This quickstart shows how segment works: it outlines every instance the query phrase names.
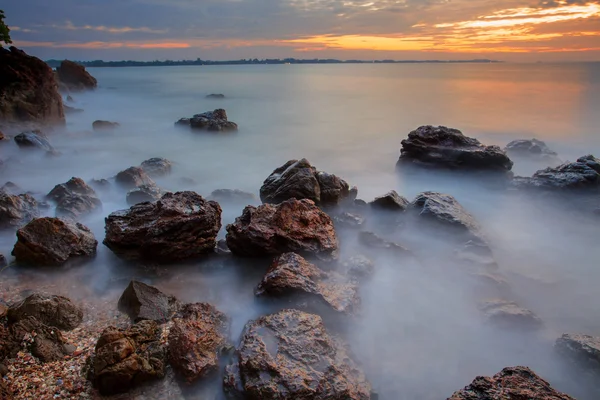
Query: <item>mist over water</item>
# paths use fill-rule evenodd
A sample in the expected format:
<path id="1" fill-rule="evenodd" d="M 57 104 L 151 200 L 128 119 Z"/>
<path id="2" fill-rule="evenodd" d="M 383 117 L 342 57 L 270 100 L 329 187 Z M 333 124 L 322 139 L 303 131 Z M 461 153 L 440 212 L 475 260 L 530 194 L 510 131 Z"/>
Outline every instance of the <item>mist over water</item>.
<path id="1" fill-rule="evenodd" d="M 256 194 L 267 175 L 290 159 L 307 158 L 317 169 L 338 175 L 359 188 L 359 198 L 368 201 L 393 189 L 410 200 L 423 190 L 450 193 L 478 220 L 499 264 L 499 271 L 511 285 L 514 301 L 538 314 L 546 326 L 536 335 L 494 329 L 487 324 L 477 309 L 477 301 L 496 295 L 477 292 L 475 284 L 456 271 L 466 268 L 447 256 L 455 246 L 451 238 L 439 237 L 409 224 L 376 224 L 377 216 L 370 216 L 368 228 L 414 251 L 416 259 L 402 259 L 383 253 L 374 255 L 376 275 L 361 287 L 362 309 L 360 317 L 345 324 L 343 331 L 381 399 L 444 399 L 479 375 L 492 375 L 507 366 L 527 365 L 560 390 L 580 399 L 600 399 L 600 388 L 570 375 L 567 367 L 552 352 L 553 341 L 563 333 L 600 334 L 598 218 L 578 213 L 567 203 L 562 205 L 498 189 L 489 180 L 430 170 L 398 172 L 395 167 L 403 138 L 420 125 L 447 125 L 485 143 L 503 146 L 513 139 L 543 139 L 566 162 L 587 154 L 600 154 L 600 64 L 472 64 L 466 65 L 396 64 L 392 65 L 286 65 L 203 67 L 88 68 L 100 85 L 95 92 L 73 94 L 73 106 L 86 111 L 67 115 L 66 131 L 49 134 L 51 143 L 61 154 L 58 158 L 19 150 L 13 142 L 1 146 L 5 164 L 0 184 L 9 181 L 41 196 L 73 176 L 89 179 L 108 178 L 151 157 L 163 157 L 175 162 L 172 175 L 154 180 L 164 191 L 193 190 L 206 197 L 215 189 L 242 189 Z M 253 291 L 269 265 L 269 261 L 211 257 L 179 265 L 138 267 L 119 259 L 100 243 L 95 260 L 54 273 L 10 268 L 9 273 L 18 275 L 32 287 L 55 284 L 70 297 L 108 296 L 116 300 L 131 278 L 147 281 L 186 302 L 208 301 L 233 318 L 232 335 L 236 341 L 246 321 L 269 311 L 266 306 L 254 300 Z M 240 128 L 239 133 L 219 135 L 177 128 L 173 125 L 179 118 L 223 107 Z M 127 208 L 125 193 L 114 189 L 99 193 L 104 211 L 82 219 L 101 242 L 104 237 L 104 217 L 116 210 Z M 356 244 L 353 231 L 339 231 L 342 258 L 362 252 Z M 549 165 L 515 158 L 514 174 L 526 176 Z M 218 237 L 225 238 L 225 226 L 241 214 L 243 206 L 223 203 L 223 229 Z M 97 118 L 119 122 L 122 128 L 113 132 L 92 132 L 91 125 Z M 11 231 L 0 234 L 0 252 L 9 255 L 16 239 Z M 224 93 L 225 99 L 206 99 L 209 93 Z"/>

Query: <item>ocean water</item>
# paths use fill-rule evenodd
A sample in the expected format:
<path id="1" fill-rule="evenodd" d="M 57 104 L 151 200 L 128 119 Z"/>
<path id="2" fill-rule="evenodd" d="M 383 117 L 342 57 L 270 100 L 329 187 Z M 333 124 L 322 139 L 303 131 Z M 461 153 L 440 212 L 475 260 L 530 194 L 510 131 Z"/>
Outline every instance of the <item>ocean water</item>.
<path id="1" fill-rule="evenodd" d="M 107 178 L 150 157 L 164 157 L 176 163 L 171 176 L 155 180 L 164 190 L 193 190 L 207 197 L 214 189 L 231 188 L 257 193 L 265 177 L 290 159 L 307 158 L 317 169 L 338 175 L 359 188 L 359 198 L 367 201 L 392 189 L 410 199 L 424 190 L 451 193 L 477 218 L 490 242 L 501 271 L 513 288 L 517 300 L 544 319 L 544 330 L 534 337 L 498 331 L 484 324 L 468 291 L 468 283 L 457 280 L 449 270 L 456 267 L 437 255 L 438 244 L 428 236 L 399 229 L 382 233 L 425 256 L 425 265 L 413 265 L 384 256 L 378 257 L 375 277 L 361 288 L 363 308 L 360 318 L 350 323 L 346 335 L 381 399 L 441 399 L 471 382 L 476 375 L 491 375 L 510 365 L 528 365 L 558 388 L 582 399 L 599 398 L 599 388 L 571 377 L 566 366 L 552 353 L 552 343 L 561 333 L 575 332 L 600 335 L 600 329 L 598 219 L 528 197 L 514 196 L 470 177 L 434 171 L 402 173 L 395 168 L 402 141 L 410 131 L 422 125 L 444 125 L 456 128 L 484 143 L 503 146 L 513 139 L 537 138 L 546 142 L 565 162 L 589 153 L 600 155 L 600 64 L 415 64 L 198 66 L 88 69 L 100 82 L 97 91 L 73 94 L 74 106 L 85 111 L 67 115 L 66 131 L 50 133 L 50 140 L 61 154 L 58 158 L 23 153 L 12 143 L 4 144 L 2 180 L 15 182 L 24 189 L 41 195 L 75 175 L 84 179 Z M 233 317 L 232 337 L 235 342 L 246 322 L 267 311 L 253 300 L 253 290 L 269 264 L 248 266 L 242 259 L 221 265 L 211 260 L 162 267 L 159 273 L 140 270 L 120 261 L 100 243 L 97 259 L 59 273 L 39 272 L 39 282 L 59 275 L 67 293 L 76 298 L 91 289 L 96 296 L 118 296 L 131 278 L 142 279 L 186 301 L 209 301 Z M 218 135 L 173 127 L 179 118 L 222 107 L 240 128 L 238 133 Z M 127 207 L 124 193 L 101 194 L 103 212 L 83 219 L 102 242 L 105 215 Z M 549 165 L 515 158 L 514 174 L 526 176 Z M 114 132 L 92 132 L 91 125 L 97 118 L 119 122 L 122 128 Z M 0 235 L 0 252 L 9 254 L 15 240 L 13 232 Z M 241 214 L 242 207 L 224 206 L 223 227 Z M 341 243 L 343 256 L 354 252 L 354 242 L 343 233 Z M 210 93 L 224 93 L 225 99 L 206 99 Z"/>

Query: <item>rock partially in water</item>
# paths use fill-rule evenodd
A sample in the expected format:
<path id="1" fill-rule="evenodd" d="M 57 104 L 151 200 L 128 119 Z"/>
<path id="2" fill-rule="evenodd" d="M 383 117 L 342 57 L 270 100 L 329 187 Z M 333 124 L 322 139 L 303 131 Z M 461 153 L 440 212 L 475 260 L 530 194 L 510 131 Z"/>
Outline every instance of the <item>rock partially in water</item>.
<path id="1" fill-rule="evenodd" d="M 56 74 L 62 88 L 69 91 L 91 90 L 97 88 L 97 80 L 87 72 L 84 66 L 69 60 L 63 60 L 60 66 L 56 68 Z"/>
<path id="2" fill-rule="evenodd" d="M 338 255 L 338 242 L 336 234 L 331 218 L 317 207 L 313 201 L 305 199 L 301 200 L 291 199 L 277 205 L 266 204 L 258 207 L 247 206 L 240 217 L 236 218 L 235 223 L 227 225 L 227 245 L 235 255 L 250 257 L 256 257 L 282 254 L 288 252 L 295 252 L 304 255 L 315 256 L 324 261 L 330 261 L 336 259 Z"/>
<path id="3" fill-rule="evenodd" d="M 544 324 L 539 317 L 531 311 L 520 306 L 513 301 L 501 299 L 491 299 L 481 303 L 480 308 L 489 322 L 502 329 L 517 330 L 532 331 L 540 329 Z"/>
<path id="4" fill-rule="evenodd" d="M 553 161 L 558 159 L 558 154 L 550 149 L 545 142 L 533 138 L 529 140 L 524 139 L 511 141 L 505 148 L 504 151 L 511 156 L 523 157 L 535 159 L 541 159 Z"/>
<path id="5" fill-rule="evenodd" d="M 164 378 L 167 358 L 166 349 L 164 345 L 160 343 L 161 329 L 154 321 L 141 321 L 126 330 L 109 327 L 103 331 L 95 347 L 95 355 L 92 361 L 93 368 L 90 374 L 90 378 L 101 394 L 106 396 L 126 392 L 142 384 L 150 381 Z"/>
<path id="6" fill-rule="evenodd" d="M 131 167 L 127 169 L 118 173 L 115 178 L 115 182 L 121 187 L 128 190 L 136 188 L 145 185 L 152 186 L 156 186 L 156 183 L 148 176 L 144 170 L 138 167 Z"/>
<path id="7" fill-rule="evenodd" d="M 333 215 L 332 218 L 334 222 L 336 227 L 346 228 L 351 229 L 360 229 L 365 223 L 365 219 L 361 215 L 345 212 Z"/>
<path id="8" fill-rule="evenodd" d="M 232 254 L 230 250 L 227 245 L 227 243 L 225 239 L 217 240 L 217 244 L 215 248 L 215 253 L 221 255 L 228 255 Z"/>
<path id="9" fill-rule="evenodd" d="M 487 244 L 476 240 L 469 240 L 460 248 L 455 251 L 455 255 L 460 262 L 464 262 L 477 268 L 482 267 L 487 270 L 494 270 L 498 269 L 498 265 L 490 248 Z"/>
<path id="10" fill-rule="evenodd" d="M 575 400 L 575 399 L 552 388 L 549 383 L 537 375 L 530 368 L 518 366 L 505 368 L 499 373 L 491 377 L 480 376 L 474 379 L 472 383 L 461 390 L 454 393 L 448 400 L 507 400 L 511 399 L 544 400 Z"/>
<path id="11" fill-rule="evenodd" d="M 327 332 L 321 317 L 296 310 L 283 310 L 277 313 L 249 322 L 245 327 L 234 363 L 227 367 L 224 386 L 227 393 L 249 399 L 276 400 L 308 399 L 315 400 L 337 399 L 354 400 L 371 400 L 371 386 L 360 367 L 349 352 L 345 343 Z"/>
<path id="12" fill-rule="evenodd" d="M 23 132 L 15 136 L 14 139 L 15 142 L 20 148 L 37 149 L 43 150 L 50 153 L 54 153 L 55 151 L 53 147 L 50 143 L 47 137 L 39 130 L 31 130 L 33 131 Z"/>
<path id="13" fill-rule="evenodd" d="M 366 247 L 370 249 L 379 251 L 382 250 L 389 251 L 397 255 L 405 256 L 406 255 L 412 255 L 412 252 L 410 250 L 399 244 L 385 240 L 376 234 L 372 232 L 368 231 L 361 231 L 358 237 L 359 243 Z"/>
<path id="14" fill-rule="evenodd" d="M 120 124 L 116 122 L 109 121 L 103 120 L 97 120 L 92 123 L 92 127 L 94 131 L 105 131 L 114 130 L 120 127 Z"/>
<path id="15" fill-rule="evenodd" d="M 512 182 L 513 187 L 524 189 L 541 189 L 550 190 L 573 189 L 592 189 L 596 190 L 600 189 L 600 160 L 591 155 L 580 157 L 576 162 L 567 162 L 555 167 L 551 167 L 536 172 L 531 178 L 523 177 L 515 177 Z"/>
<path id="16" fill-rule="evenodd" d="M 285 253 L 275 259 L 255 291 L 255 296 L 265 296 L 281 298 L 293 298 L 301 302 L 308 301 L 310 308 L 324 306 L 336 312 L 344 314 L 352 314 L 359 310 L 360 301 L 357 285 L 344 279 L 336 273 L 323 271 L 295 253 Z"/>
<path id="17" fill-rule="evenodd" d="M 71 114 L 83 112 L 85 110 L 78 108 L 72 107 L 67 105 L 63 105 L 64 113 L 67 114 Z"/>
<path id="18" fill-rule="evenodd" d="M 238 127 L 236 123 L 228 120 L 227 114 L 224 109 L 216 109 L 216 110 L 194 115 L 192 118 L 182 118 L 174 124 L 179 125 L 188 126 L 195 130 L 203 130 L 219 132 L 224 131 L 237 131 Z"/>
<path id="19" fill-rule="evenodd" d="M 94 179 L 96 178 L 89 180 L 89 185 L 97 190 L 105 192 L 109 190 L 111 186 L 110 182 L 106 179 Z"/>
<path id="20" fill-rule="evenodd" d="M 225 95 L 223 94 L 214 94 L 214 93 L 206 96 L 206 98 L 217 99 L 224 99 L 225 97 Z"/>
<path id="21" fill-rule="evenodd" d="M 63 330 L 71 330 L 80 325 L 83 319 L 83 312 L 82 308 L 73 303 L 70 299 L 62 296 L 52 295 L 46 295 L 34 293 L 15 305 L 11 306 L 8 312 L 9 321 L 13 322 L 17 322 L 30 316 L 35 318 L 44 324 L 53 327 Z"/>
<path id="22" fill-rule="evenodd" d="M 77 219 L 82 216 L 96 211 L 102 209 L 102 203 L 98 198 L 95 191 L 80 178 L 72 177 L 68 182 L 57 185 L 50 191 L 46 197 L 49 200 L 57 203 L 56 216 L 63 217 L 61 216 Z"/>
<path id="23" fill-rule="evenodd" d="M 0 253 L 0 268 L 4 267 L 8 265 L 8 263 L 5 256 L 4 255 Z M 2 317 L 1 315 L 0 318 Z M 1 304 L 0 306 L 1 308 Z"/>
<path id="24" fill-rule="evenodd" d="M 410 203 L 407 199 L 399 195 L 394 189 L 384 195 L 376 198 L 370 203 L 369 203 L 372 208 L 376 209 L 392 211 L 405 211 Z"/>
<path id="25" fill-rule="evenodd" d="M 64 199 L 66 197 L 72 196 L 74 194 L 79 194 L 83 195 L 96 196 L 95 190 L 88 186 L 81 178 L 73 177 L 67 182 L 62 184 L 57 185 L 47 194 L 46 198 L 53 201 L 57 203 Z"/>
<path id="26" fill-rule="evenodd" d="M 251 193 L 236 189 L 217 189 L 212 192 L 209 198 L 216 201 L 220 203 L 225 203 L 244 204 L 253 203 L 257 201 L 257 196 Z"/>
<path id="27" fill-rule="evenodd" d="M 0 228 L 5 229 L 19 227 L 29 222 L 40 215 L 38 203 L 33 197 L 28 194 L 12 195 L 0 190 Z"/>
<path id="28" fill-rule="evenodd" d="M 343 199 L 353 200 L 356 196 L 357 192 L 356 188 L 351 189 L 347 182 L 333 175 L 318 171 L 305 159 L 299 160 L 291 160 L 282 166 L 274 170 L 271 174 L 264 182 L 260 190 L 260 197 L 263 203 L 271 203 L 276 204 L 293 198 L 298 199 L 309 199 L 320 205 L 332 205 L 339 204 Z"/>
<path id="29" fill-rule="evenodd" d="M 128 205 L 134 205 L 145 202 L 154 202 L 160 199 L 163 193 L 157 186 L 149 185 L 142 185 L 129 191 L 126 196 L 126 200 Z"/>
<path id="30" fill-rule="evenodd" d="M 363 255 L 355 255 L 343 261 L 342 266 L 341 272 L 347 275 L 349 278 L 359 280 L 359 281 L 369 277 L 373 275 L 375 271 L 375 266 L 374 262 L 367 257 Z"/>
<path id="31" fill-rule="evenodd" d="M 91 257 L 95 256 L 98 243 L 90 229 L 79 223 L 61 219 L 44 217 L 35 219 L 17 231 L 17 241 L 12 252 L 18 262 L 38 266 L 58 266 L 75 257 Z"/>
<path id="32" fill-rule="evenodd" d="M 145 173 L 151 177 L 158 177 L 165 176 L 170 174 L 172 170 L 173 163 L 167 159 L 158 157 L 154 157 L 144 161 L 141 163 L 140 167 Z"/>
<path id="33" fill-rule="evenodd" d="M 70 348 L 59 330 L 54 327 L 49 327 L 34 317 L 28 316 L 11 325 L 9 328 L 13 339 L 17 343 L 25 343 L 32 355 L 38 358 L 43 362 L 51 362 L 64 360 L 65 356 L 71 353 Z"/>
<path id="34" fill-rule="evenodd" d="M 169 361 L 176 373 L 180 375 L 187 383 L 193 383 L 219 371 L 219 356 L 223 348 L 228 345 L 229 330 L 230 322 L 226 315 L 219 311 L 212 305 L 205 303 L 197 303 L 195 304 L 188 304 L 183 307 L 178 317 L 173 319 L 173 325 L 170 330 L 168 339 L 169 347 Z"/>
<path id="35" fill-rule="evenodd" d="M 596 337 L 588 335 L 578 334 L 564 334 L 556 340 L 555 349 L 563 356 L 577 366 L 586 370 L 590 370 L 596 373 L 600 373 L 600 337 Z"/>
<path id="36" fill-rule="evenodd" d="M 164 263 L 168 263 L 196 257 L 213 252 L 216 244 L 216 238 L 221 226 L 221 208 L 218 203 L 206 200 L 196 193 L 188 191 L 186 192 L 168 193 L 155 203 L 143 203 L 132 206 L 131 209 L 114 212 L 105 219 L 105 226 L 106 236 L 103 243 L 119 256 L 128 259 L 142 259 Z"/>
<path id="37" fill-rule="evenodd" d="M 402 141 L 401 155 L 398 163 L 413 163 L 427 166 L 466 170 L 480 170 L 502 172 L 507 172 L 512 169 L 513 163 L 502 149 L 497 146 L 485 146 L 476 139 L 465 136 L 461 131 L 443 126 L 436 127 L 428 125 L 420 127 L 409 133 L 408 138 Z"/>
<path id="38" fill-rule="evenodd" d="M 134 322 L 138 322 L 142 320 L 150 320 L 162 323 L 166 322 L 171 319 L 180 306 L 176 298 L 165 294 L 156 288 L 137 281 L 131 281 L 121 296 L 118 302 L 118 309 L 122 312 L 127 314 Z"/>
<path id="39" fill-rule="evenodd" d="M 10 181 L 8 181 L 0 188 L 0 192 L 1 192 L 12 195 L 16 195 L 20 194 L 24 192 L 23 189 L 16 184 Z"/>

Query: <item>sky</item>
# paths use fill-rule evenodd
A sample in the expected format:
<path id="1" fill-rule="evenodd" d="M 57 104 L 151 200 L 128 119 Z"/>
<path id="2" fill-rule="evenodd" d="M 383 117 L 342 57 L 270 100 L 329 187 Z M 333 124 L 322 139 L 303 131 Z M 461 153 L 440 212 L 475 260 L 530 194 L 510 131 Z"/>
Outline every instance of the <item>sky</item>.
<path id="1" fill-rule="evenodd" d="M 248 58 L 309 58 L 423 60 L 427 59 L 450 60 L 485 58 L 515 62 L 600 61 L 600 1 L 570 0 L 235 0 L 3 0 L 1 5 L 15 45 L 41 58 L 88 60 L 164 60 L 195 59 L 226 60 Z"/>

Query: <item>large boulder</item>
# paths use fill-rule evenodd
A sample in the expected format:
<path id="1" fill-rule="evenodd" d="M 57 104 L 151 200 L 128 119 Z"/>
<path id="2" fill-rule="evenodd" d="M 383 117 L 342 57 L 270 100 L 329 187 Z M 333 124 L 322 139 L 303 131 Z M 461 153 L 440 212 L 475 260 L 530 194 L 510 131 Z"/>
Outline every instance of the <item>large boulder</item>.
<path id="1" fill-rule="evenodd" d="M 22 320 L 30 316 L 34 317 L 44 324 L 53 327 L 63 330 L 71 330 L 75 328 L 82 322 L 83 316 L 83 312 L 82 308 L 73 303 L 70 299 L 62 296 L 52 295 L 45 295 L 36 293 L 29 296 L 20 302 L 11 306 L 8 312 L 8 319 L 13 322 Z"/>
<path id="2" fill-rule="evenodd" d="M 11 333 L 13 341 L 20 344 L 24 343 L 32 355 L 44 362 L 51 362 L 64 360 L 65 356 L 71 353 L 72 350 L 59 330 L 54 327 L 47 326 L 34 317 L 28 316 L 11 325 L 9 329 Z"/>
<path id="3" fill-rule="evenodd" d="M 596 373 L 600 372 L 600 337 L 596 337 L 588 335 L 578 334 L 564 334 L 556 340 L 555 348 L 559 353 L 579 367 L 596 372 Z"/>
<path id="4" fill-rule="evenodd" d="M 47 137 L 39 130 L 33 130 L 31 131 L 23 132 L 15 136 L 14 139 L 15 143 L 21 148 L 38 149 L 43 150 L 47 152 L 53 153 L 54 149 L 50 143 Z"/>
<path id="5" fill-rule="evenodd" d="M 553 161 L 558 159 L 558 155 L 547 146 L 545 142 L 533 138 L 529 140 L 523 140 L 525 139 L 511 141 L 503 150 L 510 156 L 515 156 L 525 158 L 537 159 Z"/>
<path id="6" fill-rule="evenodd" d="M 180 375 L 187 383 L 193 383 L 219 370 L 219 356 L 228 345 L 229 329 L 230 320 L 224 314 L 211 305 L 206 303 L 186 304 L 182 309 L 180 315 L 174 319 L 168 338 L 169 361 L 176 373 Z"/>
<path id="7" fill-rule="evenodd" d="M 203 130 L 219 132 L 224 131 L 237 131 L 238 127 L 236 123 L 228 120 L 227 114 L 224 109 L 216 109 L 216 110 L 194 115 L 192 118 L 182 118 L 175 123 L 176 125 L 183 126 L 188 126 L 195 130 Z"/>
<path id="8" fill-rule="evenodd" d="M 221 208 L 218 203 L 206 200 L 196 193 L 188 191 L 186 192 L 168 193 L 155 203 L 143 203 L 132 206 L 131 209 L 114 212 L 107 217 L 105 226 L 106 236 L 103 243 L 119 256 L 128 259 L 143 259 L 166 263 L 196 257 L 200 255 L 212 252 L 216 244 L 216 238 L 221 226 Z"/>
<path id="9" fill-rule="evenodd" d="M 178 301 L 174 297 L 165 294 L 158 289 L 138 281 L 131 281 L 121 296 L 118 302 L 118 309 L 122 312 L 126 313 L 134 322 L 138 322 L 142 320 L 150 320 L 162 323 L 170 320 L 179 307 Z"/>
<path id="10" fill-rule="evenodd" d="M 466 170 L 483 170 L 505 172 L 512 170 L 513 163 L 502 149 L 497 146 L 485 146 L 476 139 L 465 136 L 461 131 L 443 126 L 436 127 L 428 125 L 420 127 L 409 133 L 408 138 L 402 141 L 402 147 L 399 163 L 413 163 L 427 166 Z"/>
<path id="11" fill-rule="evenodd" d="M 154 157 L 144 161 L 141 163 L 140 168 L 147 174 L 152 177 L 158 177 L 167 175 L 171 173 L 173 163 L 165 158 Z"/>
<path id="12" fill-rule="evenodd" d="M 0 228 L 3 229 L 19 227 L 27 223 L 33 219 L 39 216 L 39 211 L 38 202 L 33 197 L 28 194 L 24 194 L 16 195 L 8 194 L 4 191 L 0 191 Z"/>
<path id="13" fill-rule="evenodd" d="M 588 155 L 579 158 L 576 162 L 567 162 L 555 167 L 551 167 L 538 171 L 531 177 L 515 177 L 512 183 L 514 187 L 528 189 L 544 189 L 549 190 L 572 189 L 600 189 L 600 160 L 592 155 Z"/>
<path id="14" fill-rule="evenodd" d="M 575 399 L 552 388 L 549 383 L 537 375 L 530 368 L 518 366 L 505 368 L 500 372 L 492 377 L 488 377 L 480 376 L 475 378 L 471 384 L 453 394 L 448 400 L 507 400 L 511 399 L 544 400 L 575 400 Z"/>
<path id="15" fill-rule="evenodd" d="M 321 317 L 296 310 L 287 309 L 249 322 L 245 327 L 234 362 L 227 367 L 224 385 L 227 392 L 250 399 L 277 400 L 307 399 L 316 400 L 334 399 L 363 400 L 371 399 L 371 387 L 359 365 L 355 362 L 344 343 L 327 332 Z"/>
<path id="16" fill-rule="evenodd" d="M 57 185 L 47 194 L 46 198 L 56 204 L 56 215 L 59 217 L 69 217 L 75 219 L 98 210 L 102 208 L 102 203 L 98 198 L 94 189 L 89 186 L 80 178 L 72 177 L 68 182 Z"/>
<path id="17" fill-rule="evenodd" d="M 92 368 L 88 376 L 101 394 L 106 396 L 127 392 L 133 388 L 150 381 L 164 378 L 166 366 L 166 348 L 161 342 L 161 328 L 153 321 L 141 321 L 127 329 L 118 329 L 112 326 L 105 329 L 98 340 L 95 347 L 95 354 L 92 360 Z"/>
<path id="18" fill-rule="evenodd" d="M 501 299 L 490 299 L 480 303 L 480 309 L 490 323 L 499 328 L 504 329 L 530 331 L 539 330 L 543 325 L 542 320 L 535 314 L 531 311 L 518 305 L 513 301 Z"/>
<path id="19" fill-rule="evenodd" d="M 90 90 L 97 88 L 97 80 L 87 72 L 84 66 L 68 60 L 63 60 L 60 65 L 56 70 L 57 77 L 62 88 L 72 91 Z"/>
<path id="20" fill-rule="evenodd" d="M 347 182 L 333 175 L 318 171 L 305 159 L 299 160 L 291 160 L 282 166 L 274 170 L 271 174 L 264 182 L 260 190 L 260 197 L 263 203 L 271 203 L 276 204 L 294 198 L 299 199 L 308 199 L 313 201 L 317 204 L 332 205 L 338 204 L 344 199 L 354 200 L 357 193 L 357 188 L 350 188 Z"/>
<path id="21" fill-rule="evenodd" d="M 35 219 L 17 231 L 17 241 L 12 252 L 18 262 L 39 266 L 58 266 L 75 257 L 93 257 L 96 253 L 97 241 L 90 229 L 79 223 L 61 219 L 44 217 Z"/>
<path id="22" fill-rule="evenodd" d="M 131 167 L 118 173 L 115 178 L 116 183 L 123 188 L 128 190 L 136 188 L 145 185 L 152 186 L 156 186 L 156 183 L 148 176 L 144 170 L 138 167 Z"/>
<path id="23" fill-rule="evenodd" d="M 277 205 L 265 204 L 258 207 L 247 206 L 240 217 L 236 218 L 234 223 L 228 225 L 226 238 L 229 249 L 236 255 L 254 257 L 277 255 L 288 252 L 294 252 L 304 255 L 315 256 L 325 261 L 330 261 L 338 257 L 338 242 L 336 234 L 331 218 L 317 207 L 313 201 L 305 199 L 301 200 L 291 199 Z"/>
<path id="24" fill-rule="evenodd" d="M 296 297 L 300 304 L 308 301 L 310 309 L 323 305 L 336 312 L 347 314 L 352 314 L 358 310 L 360 302 L 357 285 L 344 279 L 337 273 L 323 271 L 316 266 L 308 262 L 296 253 L 285 253 L 275 259 L 255 291 L 256 296 L 265 296 L 283 298 Z"/>
<path id="25" fill-rule="evenodd" d="M 8 49 L 0 47 L 0 94 L 0 120 L 6 122 L 65 123 L 62 99 L 57 87 L 52 70 L 46 63 L 39 59 L 28 55 L 23 51 L 12 46 Z"/>

